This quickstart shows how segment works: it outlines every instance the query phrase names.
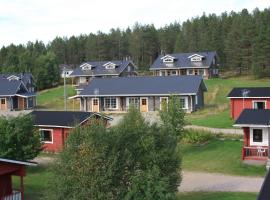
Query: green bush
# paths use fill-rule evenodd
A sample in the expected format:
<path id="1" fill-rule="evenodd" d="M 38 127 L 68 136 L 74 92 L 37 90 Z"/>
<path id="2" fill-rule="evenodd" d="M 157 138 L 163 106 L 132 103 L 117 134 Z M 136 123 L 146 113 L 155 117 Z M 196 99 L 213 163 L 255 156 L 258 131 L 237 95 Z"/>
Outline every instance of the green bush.
<path id="1" fill-rule="evenodd" d="M 197 144 L 199 143 L 203 143 L 212 139 L 216 137 L 216 135 L 213 135 L 215 134 L 209 132 L 196 130 L 190 129 L 189 130 L 185 130 L 183 135 L 182 138 L 182 142 L 186 143 Z"/>

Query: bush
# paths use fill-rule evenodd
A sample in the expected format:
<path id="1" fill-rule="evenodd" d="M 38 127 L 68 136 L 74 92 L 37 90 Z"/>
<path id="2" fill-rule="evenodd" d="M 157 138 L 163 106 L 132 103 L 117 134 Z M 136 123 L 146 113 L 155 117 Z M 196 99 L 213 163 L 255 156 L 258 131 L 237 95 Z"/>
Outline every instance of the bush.
<path id="1" fill-rule="evenodd" d="M 181 134 L 182 124 L 179 124 L 175 127 L 171 125 L 176 123 L 182 117 L 175 115 L 169 118 L 170 112 L 164 113 L 162 119 L 169 117 L 162 125 L 155 124 L 151 125 L 144 120 L 139 111 L 133 108 L 125 115 L 123 119 L 117 126 L 106 129 L 103 124 L 97 123 L 94 121 L 89 125 L 75 129 L 70 135 L 67 141 L 67 148 L 60 154 L 60 158 L 53 170 L 54 175 L 49 191 L 46 195 L 48 199 L 84 199 L 101 200 L 106 199 L 117 200 L 115 199 L 138 200 L 144 199 L 151 200 L 172 200 L 176 199 L 176 192 L 181 180 L 180 171 L 181 158 L 178 147 L 179 135 Z"/>
<path id="2" fill-rule="evenodd" d="M 209 132 L 196 130 L 192 129 L 187 129 L 189 130 L 185 130 L 182 138 L 182 142 L 187 143 L 196 144 L 203 143 L 212 139 L 216 137 L 214 134 Z"/>
<path id="3" fill-rule="evenodd" d="M 33 121 L 32 116 L 28 115 L 23 116 L 6 118 L 0 116 L 0 157 L 21 160 L 27 160 L 35 158 L 41 150 L 41 144 L 39 134 L 35 130 L 33 125 Z"/>

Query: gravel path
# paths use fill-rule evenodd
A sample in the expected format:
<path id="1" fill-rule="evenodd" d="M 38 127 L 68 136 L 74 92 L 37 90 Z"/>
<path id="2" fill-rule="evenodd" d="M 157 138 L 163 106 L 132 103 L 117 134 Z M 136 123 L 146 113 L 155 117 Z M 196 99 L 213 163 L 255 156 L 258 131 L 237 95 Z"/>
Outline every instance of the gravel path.
<path id="1" fill-rule="evenodd" d="M 264 180 L 264 178 L 260 177 L 248 177 L 236 176 L 226 175 L 214 173 L 192 172 L 188 171 L 184 171 L 183 174 L 183 179 L 180 187 L 179 188 L 179 192 L 204 191 L 208 192 L 207 191 L 211 192 L 215 191 L 232 192 L 259 192 L 261 187 Z"/>

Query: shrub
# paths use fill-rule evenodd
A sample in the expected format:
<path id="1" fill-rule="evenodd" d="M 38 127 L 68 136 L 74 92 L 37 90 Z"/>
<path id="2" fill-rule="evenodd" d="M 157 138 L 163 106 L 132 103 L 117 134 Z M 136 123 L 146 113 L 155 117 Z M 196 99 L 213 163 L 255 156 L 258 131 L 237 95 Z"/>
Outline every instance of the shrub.
<path id="1" fill-rule="evenodd" d="M 195 144 L 202 143 L 203 143 L 212 139 L 216 137 L 216 135 L 213 135 L 215 134 L 209 132 L 196 130 L 192 129 L 187 129 L 189 130 L 185 130 L 182 138 L 182 142 L 187 143 Z"/>

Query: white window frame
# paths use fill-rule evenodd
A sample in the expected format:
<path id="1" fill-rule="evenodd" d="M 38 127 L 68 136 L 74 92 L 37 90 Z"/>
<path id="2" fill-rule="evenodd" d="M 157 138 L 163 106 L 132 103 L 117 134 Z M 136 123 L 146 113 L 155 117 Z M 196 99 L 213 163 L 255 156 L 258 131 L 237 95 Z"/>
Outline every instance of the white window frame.
<path id="1" fill-rule="evenodd" d="M 160 110 L 162 110 L 162 99 L 166 99 L 167 105 L 168 107 L 168 102 L 169 98 L 167 97 L 160 97 Z"/>
<path id="2" fill-rule="evenodd" d="M 178 75 L 178 70 L 171 70 L 171 76 L 177 76 Z M 173 72 L 175 72 L 173 73 Z M 175 73 L 175 74 L 174 73 Z"/>
<path id="3" fill-rule="evenodd" d="M 194 62 L 198 62 L 202 61 L 202 57 L 196 56 L 195 56 L 191 58 L 191 61 Z"/>
<path id="4" fill-rule="evenodd" d="M 252 103 L 252 108 L 255 109 L 257 109 L 255 107 L 255 103 L 260 103 L 260 102 L 264 103 L 264 109 L 267 109 L 267 101 L 265 100 L 253 100 Z"/>
<path id="5" fill-rule="evenodd" d="M 186 96 L 180 96 L 179 102 L 180 101 L 181 102 L 180 98 L 181 99 L 185 99 L 185 107 L 184 107 L 181 109 L 188 110 L 188 97 Z"/>
<path id="6" fill-rule="evenodd" d="M 168 58 L 164 58 L 163 61 L 165 63 L 173 63 L 174 61 L 174 59 L 172 58 L 166 57 Z"/>
<path id="7" fill-rule="evenodd" d="M 128 109 L 130 105 L 130 102 L 129 104 L 130 99 L 136 99 L 134 98 L 138 99 L 138 110 L 140 107 L 140 97 L 127 97 L 126 100 L 126 104 Z"/>
<path id="8" fill-rule="evenodd" d="M 193 75 L 194 74 L 194 70 L 192 69 L 187 69 L 187 75 Z M 189 73 L 190 70 L 192 70 L 192 73 Z"/>
<path id="9" fill-rule="evenodd" d="M 54 140 L 53 133 L 53 129 L 47 129 L 41 128 L 43 129 L 39 129 L 39 134 L 41 130 L 42 131 L 50 131 L 51 132 L 51 136 L 52 140 L 51 142 L 49 141 L 43 141 L 41 140 L 42 143 L 49 144 L 53 144 Z M 40 139 L 41 139 L 41 138 L 40 137 Z"/>
<path id="10" fill-rule="evenodd" d="M 79 67 L 83 68 L 81 69 L 84 70 L 91 70 L 92 69 L 92 65 L 88 64 L 89 63 L 85 63 Z"/>
<path id="11" fill-rule="evenodd" d="M 250 145 L 253 146 L 268 146 L 268 128 L 250 128 Z M 262 142 L 254 142 L 253 139 L 253 130 L 256 129 L 261 129 L 262 131 Z"/>
<path id="12" fill-rule="evenodd" d="M 104 108 L 107 110 L 118 110 L 118 98 L 116 97 L 105 97 L 104 100 Z M 116 99 L 116 108 L 106 107 L 106 99 Z M 111 102 L 110 103 L 111 105 Z"/>

